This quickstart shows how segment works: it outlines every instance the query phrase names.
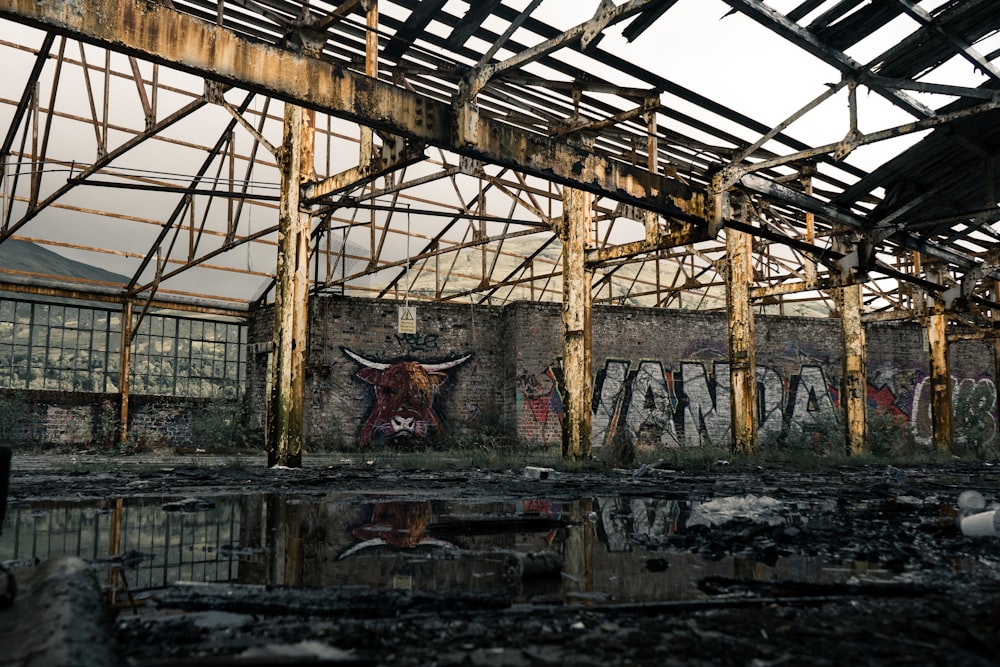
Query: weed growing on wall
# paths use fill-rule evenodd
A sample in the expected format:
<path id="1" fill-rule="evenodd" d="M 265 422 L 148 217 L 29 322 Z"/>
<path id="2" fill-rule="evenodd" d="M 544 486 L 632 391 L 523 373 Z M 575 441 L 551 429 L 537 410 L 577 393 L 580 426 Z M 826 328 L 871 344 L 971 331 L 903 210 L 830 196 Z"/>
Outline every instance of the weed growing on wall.
<path id="1" fill-rule="evenodd" d="M 122 426 L 119 406 L 109 399 L 104 399 L 98 404 L 95 422 L 95 440 L 98 445 L 108 448 L 114 447 L 119 441 L 120 430 Z"/>
<path id="2" fill-rule="evenodd" d="M 617 468 L 629 468 L 635 466 L 637 458 L 635 442 L 632 433 L 627 429 L 621 428 L 616 430 L 611 440 L 602 450 L 603 459 L 609 466 Z M 646 451 L 651 451 L 651 448 L 645 448 Z"/>
<path id="3" fill-rule="evenodd" d="M 498 453 L 515 452 L 526 448 L 525 443 L 518 439 L 516 426 L 496 416 L 481 415 L 474 423 L 463 427 L 456 432 L 448 432 L 438 439 L 436 444 L 438 448 L 447 450 L 464 451 L 479 450 Z"/>
<path id="4" fill-rule="evenodd" d="M 348 450 L 348 436 L 345 435 L 345 431 L 340 420 L 336 415 L 330 415 L 328 427 L 315 434 L 310 435 L 308 442 L 308 447 L 310 451 L 319 452 L 334 452 Z"/>
<path id="5" fill-rule="evenodd" d="M 808 453 L 823 455 L 843 452 L 845 445 L 843 419 L 840 410 L 828 410 L 815 413 L 810 420 L 784 424 L 781 430 L 759 435 L 759 446 L 763 451 Z"/>
<path id="6" fill-rule="evenodd" d="M 251 425 L 247 409 L 242 403 L 235 403 L 219 402 L 210 402 L 193 414 L 191 426 L 195 446 L 204 450 L 217 453 L 241 451 L 248 449 L 254 439 L 254 430 Z"/>
<path id="7" fill-rule="evenodd" d="M 917 453 L 918 445 L 911 424 L 905 415 L 895 414 L 883 409 L 869 409 L 867 414 L 868 428 L 868 441 L 870 453 L 874 456 L 881 457 L 908 457 Z"/>
<path id="8" fill-rule="evenodd" d="M 17 425 L 29 412 L 29 407 L 26 401 L 18 394 L 8 394 L 0 397 L 0 442 L 7 442 L 12 439 Z"/>

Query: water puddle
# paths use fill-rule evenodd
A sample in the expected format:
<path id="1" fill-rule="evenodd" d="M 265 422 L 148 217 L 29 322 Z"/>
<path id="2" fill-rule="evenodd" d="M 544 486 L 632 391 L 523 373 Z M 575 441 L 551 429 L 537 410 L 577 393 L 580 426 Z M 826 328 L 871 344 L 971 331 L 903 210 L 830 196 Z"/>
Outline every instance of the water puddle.
<path id="1" fill-rule="evenodd" d="M 846 557 L 821 547 L 813 554 L 782 548 L 804 530 L 817 534 L 846 509 L 833 500 L 779 501 L 767 497 L 741 496 L 711 500 L 617 497 L 558 500 L 545 498 L 421 499 L 384 493 L 376 495 L 233 495 L 196 498 L 132 498 L 83 503 L 61 502 L 9 508 L 0 543 L 0 560 L 10 566 L 25 566 L 58 554 L 78 555 L 94 566 L 113 601 L 134 601 L 179 582 L 322 588 L 364 587 L 377 590 L 449 592 L 503 592 L 515 601 L 594 605 L 704 599 L 720 590 L 707 590 L 705 581 L 808 582 L 819 585 L 865 580 L 889 580 L 899 574 L 886 559 Z M 930 506 L 910 516 L 928 515 L 931 521 L 948 521 L 946 508 Z M 851 510 L 877 515 L 882 501 L 859 501 Z M 735 551 L 727 540 L 752 545 Z"/>

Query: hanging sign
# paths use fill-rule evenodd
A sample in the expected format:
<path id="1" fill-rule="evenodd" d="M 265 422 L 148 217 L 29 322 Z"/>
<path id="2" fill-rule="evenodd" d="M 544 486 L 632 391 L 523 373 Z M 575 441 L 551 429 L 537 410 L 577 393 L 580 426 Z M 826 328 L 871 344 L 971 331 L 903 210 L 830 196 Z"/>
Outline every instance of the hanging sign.
<path id="1" fill-rule="evenodd" d="M 417 333 L 416 316 L 416 307 L 400 306 L 398 310 L 397 329 L 397 333 L 402 334 L 413 334 Z"/>

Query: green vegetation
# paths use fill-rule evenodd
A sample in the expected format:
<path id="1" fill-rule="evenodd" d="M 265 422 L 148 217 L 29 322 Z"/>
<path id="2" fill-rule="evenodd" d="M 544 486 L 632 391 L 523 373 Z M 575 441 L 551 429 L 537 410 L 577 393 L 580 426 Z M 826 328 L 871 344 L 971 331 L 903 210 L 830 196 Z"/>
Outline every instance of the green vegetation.
<path id="1" fill-rule="evenodd" d="M 868 410 L 868 438 L 870 453 L 875 456 L 884 457 L 910 457 L 918 453 L 920 449 L 908 419 L 902 415 L 895 415 L 883 409 Z"/>
<path id="2" fill-rule="evenodd" d="M 15 393 L 0 396 L 0 442 L 5 442 L 10 441 L 15 431 L 17 424 L 30 412 L 28 404 L 20 394 Z"/>
<path id="3" fill-rule="evenodd" d="M 221 401 L 211 401 L 194 413 L 191 424 L 194 446 L 203 449 L 209 453 L 230 453 L 250 450 L 256 437 L 255 431 L 252 427 L 248 411 L 243 402 L 232 403 Z"/>
<path id="4" fill-rule="evenodd" d="M 98 406 L 95 422 L 95 430 L 96 444 L 106 448 L 113 448 L 120 442 L 121 414 L 119 405 L 105 398 Z"/>

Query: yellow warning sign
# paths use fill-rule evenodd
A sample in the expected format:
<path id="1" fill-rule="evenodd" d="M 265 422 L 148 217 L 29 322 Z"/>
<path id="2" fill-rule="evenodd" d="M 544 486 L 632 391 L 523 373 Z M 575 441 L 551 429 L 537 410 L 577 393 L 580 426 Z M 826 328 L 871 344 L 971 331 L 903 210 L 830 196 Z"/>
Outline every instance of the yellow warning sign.
<path id="1" fill-rule="evenodd" d="M 415 334 L 417 331 L 416 316 L 416 307 L 403 306 L 398 308 L 397 332 L 401 334 Z"/>

